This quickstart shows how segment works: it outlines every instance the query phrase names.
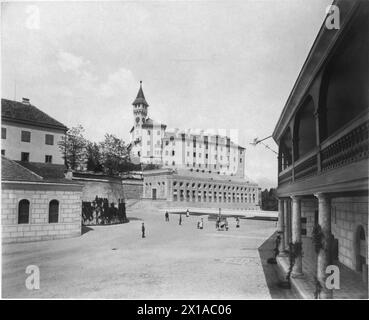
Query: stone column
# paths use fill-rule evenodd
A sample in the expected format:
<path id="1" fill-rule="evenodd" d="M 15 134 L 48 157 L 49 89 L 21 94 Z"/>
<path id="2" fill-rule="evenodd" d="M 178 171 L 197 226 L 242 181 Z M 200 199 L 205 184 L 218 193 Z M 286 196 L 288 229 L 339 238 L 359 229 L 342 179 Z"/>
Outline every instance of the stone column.
<path id="1" fill-rule="evenodd" d="M 302 247 L 301 236 L 301 198 L 297 196 L 291 196 L 292 202 L 292 220 L 292 243 L 294 244 L 299 243 Z M 302 268 L 302 258 L 301 254 L 295 259 L 295 263 L 293 267 L 292 273 L 292 277 L 300 277 L 303 275 Z"/>
<path id="2" fill-rule="evenodd" d="M 330 200 L 327 195 L 322 193 L 314 194 L 318 199 L 318 222 L 322 230 L 323 236 L 323 248 L 319 252 L 317 258 L 317 277 L 322 287 L 320 297 L 323 299 L 332 299 L 332 290 L 327 289 L 325 284 L 327 276 L 326 271 L 327 266 L 331 264 L 331 259 L 330 255 L 331 247 L 330 243 L 331 241 L 331 213 Z"/>
<path id="3" fill-rule="evenodd" d="M 282 255 L 285 250 L 284 233 L 284 201 L 281 199 L 279 199 L 278 202 L 278 218 L 277 231 L 281 238 L 280 247 L 279 245 L 279 250 Z"/>
<path id="4" fill-rule="evenodd" d="M 284 200 L 283 202 L 284 206 L 283 213 L 284 211 L 284 242 L 285 250 L 289 250 L 289 245 L 290 241 L 289 236 L 289 224 L 290 226 L 288 211 L 288 200 Z"/>

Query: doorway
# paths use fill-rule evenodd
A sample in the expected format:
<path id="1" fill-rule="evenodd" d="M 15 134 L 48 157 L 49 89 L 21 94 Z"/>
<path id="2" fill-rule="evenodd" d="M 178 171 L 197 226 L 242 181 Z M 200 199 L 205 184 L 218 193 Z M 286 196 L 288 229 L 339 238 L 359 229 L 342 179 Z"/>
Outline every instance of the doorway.
<path id="1" fill-rule="evenodd" d="M 157 199 L 157 190 L 158 189 L 154 188 L 152 190 L 152 199 L 155 200 Z"/>

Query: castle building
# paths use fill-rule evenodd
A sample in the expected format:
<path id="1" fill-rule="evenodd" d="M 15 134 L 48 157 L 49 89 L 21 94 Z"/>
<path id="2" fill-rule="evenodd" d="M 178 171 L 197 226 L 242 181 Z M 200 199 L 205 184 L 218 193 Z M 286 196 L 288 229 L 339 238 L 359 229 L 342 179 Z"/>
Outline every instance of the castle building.
<path id="1" fill-rule="evenodd" d="M 203 130 L 198 131 L 192 130 L 182 130 L 178 129 L 168 130 L 166 125 L 155 121 L 148 117 L 148 105 L 143 92 L 141 81 L 140 87 L 136 98 L 133 103 L 134 124 L 130 132 L 131 136 L 130 150 L 131 158 L 143 164 L 156 164 L 160 169 L 143 171 L 143 199 L 164 200 L 173 205 L 178 205 L 182 203 L 188 207 L 209 207 L 253 210 L 260 208 L 259 191 L 257 184 L 249 181 L 245 178 L 245 148 L 235 143 L 228 135 L 208 133 Z"/>
<path id="2" fill-rule="evenodd" d="M 131 130 L 131 141 L 130 145 L 132 157 L 138 159 L 141 163 L 159 165 L 164 168 L 197 169 L 210 173 L 234 176 L 240 177 L 244 177 L 245 172 L 245 149 L 235 143 L 227 136 L 215 134 L 207 134 L 203 130 L 197 134 L 189 130 L 185 131 L 177 129 L 169 131 L 166 125 L 155 121 L 148 117 L 148 104 L 145 98 L 142 87 L 142 82 L 140 82 L 140 87 L 136 98 L 133 103 L 133 108 L 134 124 Z"/>

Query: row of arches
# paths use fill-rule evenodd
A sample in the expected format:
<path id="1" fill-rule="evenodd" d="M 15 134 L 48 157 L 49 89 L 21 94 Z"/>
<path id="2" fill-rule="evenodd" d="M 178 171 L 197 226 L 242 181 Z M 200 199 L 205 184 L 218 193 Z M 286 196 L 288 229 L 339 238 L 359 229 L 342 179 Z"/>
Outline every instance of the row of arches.
<path id="1" fill-rule="evenodd" d="M 369 67 L 369 61 L 367 57 L 368 48 L 367 33 L 362 31 L 367 29 L 367 22 L 362 18 L 353 21 L 351 26 L 338 44 L 334 54 L 330 56 L 328 62 L 315 79 L 284 132 L 279 142 L 279 171 L 286 169 L 295 161 L 313 150 L 347 124 L 360 116 L 366 111 L 369 104 L 369 97 L 368 93 L 369 81 L 367 74 Z"/>
<path id="2" fill-rule="evenodd" d="M 19 201 L 18 208 L 18 224 L 26 224 L 30 223 L 30 201 L 27 199 L 23 199 Z M 54 199 L 49 202 L 48 218 L 48 222 L 51 223 L 58 223 L 59 217 L 59 201 Z"/>
<path id="3" fill-rule="evenodd" d="M 224 184 L 217 184 L 205 183 L 197 182 L 199 183 L 193 182 L 181 182 L 173 181 L 173 187 L 179 186 L 180 187 L 203 189 L 224 190 L 240 191 L 245 192 L 256 192 L 258 188 L 250 187 L 244 187 Z"/>

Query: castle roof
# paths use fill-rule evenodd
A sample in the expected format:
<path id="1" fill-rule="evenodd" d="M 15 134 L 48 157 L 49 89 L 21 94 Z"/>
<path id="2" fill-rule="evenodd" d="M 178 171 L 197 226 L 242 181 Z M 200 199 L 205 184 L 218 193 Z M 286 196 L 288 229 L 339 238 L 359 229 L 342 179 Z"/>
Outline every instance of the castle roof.
<path id="1" fill-rule="evenodd" d="M 145 98 L 142 87 L 142 81 L 140 81 L 140 88 L 139 90 L 136 98 L 132 104 L 134 105 L 141 104 L 145 105 L 147 107 L 149 106 Z"/>

